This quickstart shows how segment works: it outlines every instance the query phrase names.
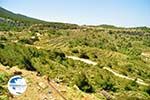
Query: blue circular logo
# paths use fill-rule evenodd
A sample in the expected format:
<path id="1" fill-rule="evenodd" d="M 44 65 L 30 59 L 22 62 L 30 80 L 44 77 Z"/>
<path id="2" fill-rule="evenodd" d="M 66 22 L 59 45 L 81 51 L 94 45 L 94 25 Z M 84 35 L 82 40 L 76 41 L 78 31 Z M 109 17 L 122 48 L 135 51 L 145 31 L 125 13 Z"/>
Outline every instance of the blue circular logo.
<path id="1" fill-rule="evenodd" d="M 8 82 L 8 89 L 11 94 L 16 95 L 20 95 L 25 92 L 25 91 L 27 87 L 27 85 L 25 79 L 18 75 L 17 76 L 13 76 Z"/>

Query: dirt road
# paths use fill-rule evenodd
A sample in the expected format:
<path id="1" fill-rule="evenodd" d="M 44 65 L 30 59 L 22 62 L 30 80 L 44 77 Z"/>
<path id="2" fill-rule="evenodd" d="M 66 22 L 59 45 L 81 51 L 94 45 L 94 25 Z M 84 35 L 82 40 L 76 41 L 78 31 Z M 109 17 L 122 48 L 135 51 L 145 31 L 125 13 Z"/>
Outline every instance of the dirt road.
<path id="1" fill-rule="evenodd" d="M 104 67 L 102 68 L 110 72 L 114 75 L 118 77 L 123 78 L 125 79 L 134 81 L 136 78 L 132 78 L 127 76 L 122 75 L 111 69 L 107 67 Z M 74 60 L 78 60 L 88 64 L 97 65 L 97 62 L 92 61 L 88 59 L 81 58 L 73 56 L 66 56 L 66 58 L 69 58 Z M 142 80 L 138 78 L 136 81 L 136 83 L 140 84 L 141 85 L 149 86 L 150 85 L 146 83 Z"/>

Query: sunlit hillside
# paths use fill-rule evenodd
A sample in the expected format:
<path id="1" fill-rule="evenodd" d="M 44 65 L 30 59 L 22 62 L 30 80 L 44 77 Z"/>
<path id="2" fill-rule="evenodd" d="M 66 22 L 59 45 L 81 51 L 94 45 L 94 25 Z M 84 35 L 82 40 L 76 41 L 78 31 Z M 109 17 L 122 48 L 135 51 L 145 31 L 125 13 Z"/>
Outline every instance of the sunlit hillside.
<path id="1" fill-rule="evenodd" d="M 150 100 L 150 32 L 150 28 L 146 27 L 125 28 L 121 27 L 117 27 L 110 25 L 106 25 L 92 26 L 88 25 L 80 26 L 75 24 L 61 23 L 47 22 L 21 15 L 10 12 L 2 8 L 0 8 L 0 76 L 0 100 L 19 100 L 18 98 L 11 95 L 7 89 L 7 83 L 9 78 L 17 73 L 10 69 L 18 67 L 16 71 L 21 71 L 23 76 L 28 80 L 28 84 L 32 84 L 29 87 L 33 86 L 34 82 L 33 79 L 38 82 L 42 81 L 48 86 L 47 81 L 52 80 L 54 86 L 58 89 L 57 85 L 60 85 L 62 91 L 57 92 L 50 87 L 46 88 L 51 90 L 54 100 L 59 100 L 59 98 L 63 99 L 59 94 L 64 96 L 66 100 L 134 100 Z M 45 100 L 49 100 L 49 97 L 44 87 L 39 89 L 43 89 L 43 92 L 39 92 L 40 95 L 46 95 L 47 99 Z M 27 98 L 24 94 L 20 99 L 25 99 Z M 33 97 L 31 93 L 31 100 L 33 100 L 32 97 Z M 29 74 L 33 78 L 28 77 Z M 39 81 L 34 79 L 39 78 Z M 37 93 L 38 90 L 33 92 Z"/>

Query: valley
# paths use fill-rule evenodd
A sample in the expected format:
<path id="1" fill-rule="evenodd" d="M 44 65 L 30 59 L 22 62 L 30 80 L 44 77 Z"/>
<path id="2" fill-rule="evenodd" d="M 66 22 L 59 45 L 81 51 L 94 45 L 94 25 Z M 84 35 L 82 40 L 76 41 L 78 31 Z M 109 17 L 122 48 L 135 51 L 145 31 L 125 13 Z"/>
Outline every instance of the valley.
<path id="1" fill-rule="evenodd" d="M 0 8 L 0 100 L 60 100 L 149 100 L 150 98 L 150 38 L 150 27 L 133 27 L 131 28 L 117 27 L 109 25 L 100 25 L 96 26 L 84 25 L 79 25 L 66 23 L 48 22 L 13 13 L 2 8 Z M 7 83 L 10 77 L 14 76 L 16 72 L 21 72 L 23 77 L 27 80 L 28 88 L 26 92 L 22 95 L 18 97 L 12 96 L 9 92 L 7 88 Z"/>

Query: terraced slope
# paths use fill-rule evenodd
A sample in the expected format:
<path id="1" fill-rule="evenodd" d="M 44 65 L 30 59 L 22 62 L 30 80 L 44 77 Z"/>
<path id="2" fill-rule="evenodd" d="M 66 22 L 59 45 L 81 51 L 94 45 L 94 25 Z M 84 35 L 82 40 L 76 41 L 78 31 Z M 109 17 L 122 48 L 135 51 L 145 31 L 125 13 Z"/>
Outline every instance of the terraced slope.
<path id="1" fill-rule="evenodd" d="M 8 27 L 3 25 L 2 30 L 0 30 L 0 63 L 4 66 L 9 66 L 13 68 L 14 66 L 18 66 L 22 71 L 29 72 L 30 75 L 35 77 L 32 79 L 38 78 L 34 73 L 38 73 L 41 77 L 40 80 L 47 84 L 46 80 L 42 78 L 42 76 L 46 76 L 48 79 L 53 80 L 65 89 L 71 93 L 66 92 L 63 91 L 64 96 L 69 99 L 80 98 L 78 99 L 88 100 L 95 99 L 93 100 L 106 99 L 112 99 L 121 100 L 123 97 L 126 100 L 137 100 L 141 99 L 148 100 L 150 99 L 150 90 L 149 86 L 150 82 L 150 60 L 149 56 L 150 48 L 150 28 L 145 27 L 135 28 L 122 28 L 109 26 L 105 25 L 99 26 L 80 26 L 72 24 L 58 23 L 53 23 L 45 22 L 49 24 L 41 23 L 32 24 L 29 26 L 24 26 L 23 29 L 19 29 L 14 30 L 10 25 L 8 29 Z M 0 74 L 0 81 L 2 84 L 6 84 L 9 77 L 4 74 Z M 10 95 L 7 95 L 7 89 L 0 85 L 2 92 L 0 96 L 10 98 Z M 47 96 L 47 91 L 42 94 Z M 34 93 L 38 93 L 37 89 Z M 34 74 L 31 75 L 32 71 Z M 6 81 L 4 80 L 6 77 Z"/>

